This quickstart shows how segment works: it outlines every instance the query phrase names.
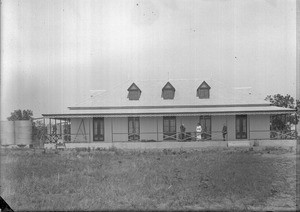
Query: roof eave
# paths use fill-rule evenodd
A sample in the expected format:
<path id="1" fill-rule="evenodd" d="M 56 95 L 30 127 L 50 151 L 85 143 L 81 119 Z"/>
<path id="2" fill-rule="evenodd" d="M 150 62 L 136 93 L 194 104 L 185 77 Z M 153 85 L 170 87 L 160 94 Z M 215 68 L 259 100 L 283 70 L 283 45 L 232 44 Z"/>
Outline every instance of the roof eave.
<path id="1" fill-rule="evenodd" d="M 111 109 L 153 109 L 172 108 L 205 108 L 228 107 L 247 107 L 252 106 L 250 107 L 263 106 L 271 106 L 271 105 L 267 103 L 262 103 L 264 104 L 255 104 L 251 105 L 247 104 L 236 104 L 216 105 L 157 105 L 149 106 L 151 105 L 141 106 L 107 106 L 103 107 L 99 106 L 91 106 L 79 107 L 81 106 L 75 107 L 72 106 L 67 108 L 70 110 L 92 110 Z"/>
<path id="2" fill-rule="evenodd" d="M 166 112 L 156 113 L 88 113 L 84 114 L 84 113 L 79 114 L 73 113 L 75 114 L 42 114 L 43 117 L 54 118 L 74 118 L 79 117 L 77 118 L 84 117 L 99 117 L 97 116 L 106 117 L 125 117 L 136 116 L 147 117 L 156 116 L 154 117 L 161 116 L 189 116 L 210 115 L 235 115 L 244 114 L 251 115 L 268 114 L 272 115 L 281 114 L 290 114 L 295 112 L 296 110 L 291 109 L 293 110 L 287 110 L 267 111 L 228 111 L 208 112 L 191 112 L 171 113 Z"/>

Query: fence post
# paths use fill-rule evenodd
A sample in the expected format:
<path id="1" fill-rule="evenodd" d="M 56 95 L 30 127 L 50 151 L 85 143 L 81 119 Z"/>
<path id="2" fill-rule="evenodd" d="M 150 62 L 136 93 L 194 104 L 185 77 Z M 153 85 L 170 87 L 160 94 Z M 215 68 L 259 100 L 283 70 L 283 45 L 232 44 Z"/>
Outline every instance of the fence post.
<path id="1" fill-rule="evenodd" d="M 298 121 L 297 112 L 295 112 L 295 131 L 297 135 L 297 131 Z"/>
<path id="2" fill-rule="evenodd" d="M 158 129 L 158 117 L 156 117 L 157 127 L 157 142 L 159 140 Z"/>
<path id="3" fill-rule="evenodd" d="M 89 135 L 88 133 L 89 137 L 89 143 L 93 142 L 91 140 L 91 123 L 92 119 L 89 119 Z"/>
<path id="4" fill-rule="evenodd" d="M 251 115 L 249 113 L 249 139 L 250 141 L 251 133 L 251 128 L 250 121 L 251 121 L 250 117 Z"/>
<path id="5" fill-rule="evenodd" d="M 111 132 L 112 138 L 111 139 L 113 144 L 113 117 L 111 117 Z"/>
<path id="6" fill-rule="evenodd" d="M 60 118 L 60 136 L 62 140 L 62 123 Z"/>
<path id="7" fill-rule="evenodd" d="M 13 121 L 13 125 L 14 135 L 14 145 L 16 145 L 16 132 L 15 125 L 15 121 Z"/>
<path id="8" fill-rule="evenodd" d="M 51 127 L 52 129 L 51 122 L 51 117 L 49 120 L 49 133 L 51 137 Z M 52 139 L 51 140 L 52 142 Z"/>

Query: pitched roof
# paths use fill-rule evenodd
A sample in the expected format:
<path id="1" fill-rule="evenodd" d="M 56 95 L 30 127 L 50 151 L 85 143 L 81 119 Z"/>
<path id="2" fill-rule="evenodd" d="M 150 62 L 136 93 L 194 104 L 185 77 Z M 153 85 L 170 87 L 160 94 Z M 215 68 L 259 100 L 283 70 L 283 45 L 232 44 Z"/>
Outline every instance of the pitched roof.
<path id="1" fill-rule="evenodd" d="M 134 90 L 139 90 L 140 91 L 139 87 L 134 83 L 130 84 L 132 85 L 127 89 L 127 91 Z"/>
<path id="2" fill-rule="evenodd" d="M 200 86 L 196 89 L 198 90 L 199 89 L 207 88 L 208 89 L 212 88 L 204 81 L 200 84 L 202 85 L 198 85 Z"/>
<path id="3" fill-rule="evenodd" d="M 170 90 L 174 90 L 175 91 L 176 90 L 170 82 L 165 83 L 167 84 L 161 89 L 163 90 L 167 89 Z"/>
<path id="4" fill-rule="evenodd" d="M 249 95 L 237 90 L 235 90 L 227 85 L 212 79 L 172 79 L 168 81 L 176 90 L 175 98 L 171 100 L 164 100 L 161 96 L 162 88 L 169 83 L 164 80 L 134 80 L 134 82 L 142 92 L 139 101 L 130 101 L 127 97 L 128 93 L 127 89 L 133 84 L 133 81 L 127 81 L 117 86 L 113 89 L 100 93 L 92 98 L 73 106 L 69 107 L 71 109 L 90 107 L 121 107 L 128 106 L 132 107 L 139 106 L 171 106 L 173 107 L 187 105 L 193 106 L 198 105 L 239 105 L 270 105 L 270 103 L 266 101 L 261 97 L 257 96 L 254 94 Z M 210 99 L 199 99 L 197 96 L 197 89 L 203 82 L 204 80 L 211 87 L 210 92 Z"/>

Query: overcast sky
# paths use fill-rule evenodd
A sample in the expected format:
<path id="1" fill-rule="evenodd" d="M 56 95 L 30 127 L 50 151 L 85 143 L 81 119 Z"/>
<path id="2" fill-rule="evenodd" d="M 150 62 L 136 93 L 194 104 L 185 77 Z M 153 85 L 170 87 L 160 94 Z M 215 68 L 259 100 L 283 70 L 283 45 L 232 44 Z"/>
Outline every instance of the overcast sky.
<path id="1" fill-rule="evenodd" d="M 42 0 L 3 0 L 2 4 L 1 57 L 1 119 L 3 120 L 15 109 L 32 109 L 36 118 L 43 113 L 60 113 L 81 100 L 92 90 L 108 89 L 129 79 L 152 79 L 207 78 L 211 77 L 235 87 L 251 87 L 264 96 L 278 93 L 296 95 L 296 0 L 151 0 Z"/>

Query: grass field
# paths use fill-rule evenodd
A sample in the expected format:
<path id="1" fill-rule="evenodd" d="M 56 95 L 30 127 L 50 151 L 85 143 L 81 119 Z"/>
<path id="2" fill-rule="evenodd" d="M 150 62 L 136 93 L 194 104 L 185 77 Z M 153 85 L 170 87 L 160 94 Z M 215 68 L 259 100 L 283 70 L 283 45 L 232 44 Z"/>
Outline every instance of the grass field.
<path id="1" fill-rule="evenodd" d="M 254 151 L 234 149 L 210 149 L 195 151 L 188 150 L 139 151 L 123 151 L 114 149 L 108 150 L 83 151 L 75 150 L 70 151 L 48 152 L 29 150 L 17 150 L 1 149 L 1 195 L 14 210 L 103 210 L 107 209 L 166 210 L 194 210 L 205 209 L 216 210 L 220 209 L 235 210 L 290 210 L 295 209 L 296 199 L 296 153 L 288 150 L 274 148 L 261 151 Z"/>

